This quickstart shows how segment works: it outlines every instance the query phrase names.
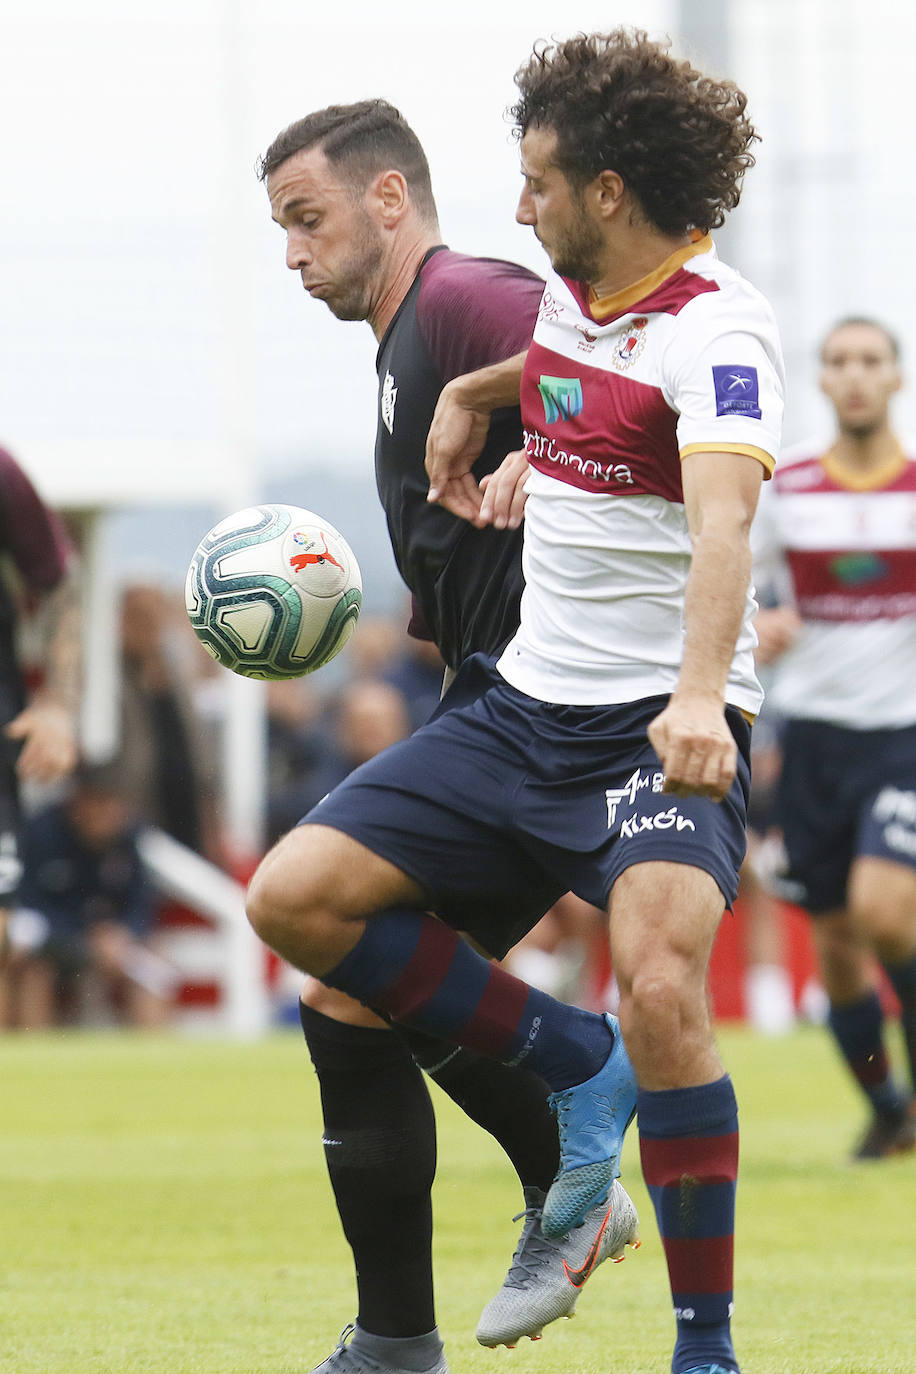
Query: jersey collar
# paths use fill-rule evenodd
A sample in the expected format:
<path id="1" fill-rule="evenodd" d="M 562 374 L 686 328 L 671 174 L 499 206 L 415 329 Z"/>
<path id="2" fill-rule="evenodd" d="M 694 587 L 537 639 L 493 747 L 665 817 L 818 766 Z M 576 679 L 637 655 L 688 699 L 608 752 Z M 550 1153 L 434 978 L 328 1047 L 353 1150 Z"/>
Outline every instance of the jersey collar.
<path id="1" fill-rule="evenodd" d="M 692 242 L 674 252 L 655 270 L 619 292 L 598 299 L 589 289 L 588 296 L 588 306 L 593 319 L 600 323 L 611 317 L 622 314 L 644 299 L 670 277 L 690 258 L 715 251 L 710 235 L 695 230 Z"/>
<path id="2" fill-rule="evenodd" d="M 836 447 L 832 447 L 821 459 L 822 466 L 830 479 L 837 485 L 852 491 L 866 491 L 886 487 L 895 481 L 907 467 L 909 461 L 899 440 L 894 436 L 888 447 L 887 455 L 877 468 L 864 472 L 858 472 L 842 464 L 836 457 Z"/>

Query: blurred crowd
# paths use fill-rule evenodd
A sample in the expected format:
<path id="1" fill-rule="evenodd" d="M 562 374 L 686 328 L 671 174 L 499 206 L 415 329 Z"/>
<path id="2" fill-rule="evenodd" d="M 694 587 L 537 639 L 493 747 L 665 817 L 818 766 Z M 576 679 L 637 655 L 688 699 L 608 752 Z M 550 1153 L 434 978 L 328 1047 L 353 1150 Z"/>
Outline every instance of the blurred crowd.
<path id="1" fill-rule="evenodd" d="M 226 871 L 236 872 L 238 856 L 228 852 L 223 825 L 219 768 L 227 673 L 211 661 L 190 630 L 180 592 L 138 583 L 121 592 L 120 720 L 118 752 L 101 763 L 82 763 L 51 785 L 25 787 L 21 884 L 6 917 L 0 984 L 0 1027 L 8 1029 L 74 1025 L 160 1026 L 169 1021 L 180 993 L 181 975 L 170 963 L 159 919 L 162 902 L 141 862 L 137 835 L 151 824 Z M 444 668 L 435 645 L 407 637 L 405 616 L 366 615 L 334 669 L 299 679 L 267 684 L 267 787 L 266 844 L 275 841 L 354 768 L 425 722 L 439 701 Z M 592 1007 L 613 1007 L 616 991 L 607 959 L 603 912 L 568 894 L 510 955 L 511 967 L 524 978 L 562 997 Z M 747 1011 L 758 1028 L 772 1032 L 788 1029 L 795 1015 L 782 944 L 779 907 L 748 868 L 742 921 L 748 944 Z M 751 853 L 765 846 L 767 797 L 779 764 L 774 731 L 760 731 L 759 791 Z"/>

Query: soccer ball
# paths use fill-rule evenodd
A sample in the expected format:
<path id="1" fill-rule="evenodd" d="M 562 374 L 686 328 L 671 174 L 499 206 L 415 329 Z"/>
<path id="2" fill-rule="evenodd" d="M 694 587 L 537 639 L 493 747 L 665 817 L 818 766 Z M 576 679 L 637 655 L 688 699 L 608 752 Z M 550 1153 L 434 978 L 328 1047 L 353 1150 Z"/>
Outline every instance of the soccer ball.
<path id="1" fill-rule="evenodd" d="M 311 511 L 287 505 L 258 505 L 224 518 L 205 535 L 191 559 L 184 596 L 191 625 L 209 654 L 226 668 L 251 679 L 278 680 L 301 676 L 322 667 L 338 654 L 353 633 L 361 606 L 361 578 L 356 558 L 343 536 L 330 523 Z"/>

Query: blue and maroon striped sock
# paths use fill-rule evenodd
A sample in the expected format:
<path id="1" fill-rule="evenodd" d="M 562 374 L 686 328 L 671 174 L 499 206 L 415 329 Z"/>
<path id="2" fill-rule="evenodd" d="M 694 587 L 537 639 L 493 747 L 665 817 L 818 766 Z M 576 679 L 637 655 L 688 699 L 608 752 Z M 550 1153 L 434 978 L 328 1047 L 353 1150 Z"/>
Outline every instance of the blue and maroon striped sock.
<path id="1" fill-rule="evenodd" d="M 456 932 L 434 917 L 414 911 L 389 910 L 371 918 L 355 948 L 321 980 L 398 1021 L 509 1064 L 521 1064 L 539 1074 L 554 1092 L 593 1078 L 606 1061 L 614 1040 L 603 1016 L 560 1002 L 503 970 L 472 949 Z"/>
<path id="2" fill-rule="evenodd" d="M 639 1091 L 637 1104 L 642 1170 L 654 1207 L 667 1261 L 678 1332 L 671 1374 L 681 1374 L 700 1365 L 717 1364 L 728 1370 L 738 1370 L 730 1333 L 733 1290 L 734 1215 L 738 1160 L 738 1129 L 737 1106 L 730 1078 L 725 1076 L 709 1085 L 663 1091 Z"/>
<path id="3" fill-rule="evenodd" d="M 902 1118 L 906 1111 L 906 1099 L 893 1077 L 884 1039 L 885 1020 L 878 993 L 872 990 L 863 998 L 851 1004 L 839 1006 L 831 1004 L 829 1014 L 830 1028 L 852 1073 L 875 1112 L 886 1116 Z"/>

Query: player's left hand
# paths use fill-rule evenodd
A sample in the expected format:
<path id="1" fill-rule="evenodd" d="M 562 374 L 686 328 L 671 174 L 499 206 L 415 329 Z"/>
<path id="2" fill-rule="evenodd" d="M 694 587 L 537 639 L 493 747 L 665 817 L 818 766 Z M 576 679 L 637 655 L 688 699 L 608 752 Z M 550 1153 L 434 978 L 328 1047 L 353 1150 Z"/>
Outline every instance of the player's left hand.
<path id="1" fill-rule="evenodd" d="M 659 757 L 665 777 L 664 792 L 680 796 L 704 796 L 720 802 L 727 795 L 734 779 L 737 765 L 737 747 L 726 722 L 720 698 L 703 696 L 680 696 L 673 694 L 666 708 L 651 723 L 648 729 L 649 740 Z"/>
<path id="2" fill-rule="evenodd" d="M 16 765 L 17 773 L 22 780 L 43 783 L 55 782 L 69 774 L 77 763 L 78 751 L 75 728 L 70 713 L 63 707 L 51 702 L 35 701 L 5 726 L 4 733 L 9 739 L 24 741 Z"/>

